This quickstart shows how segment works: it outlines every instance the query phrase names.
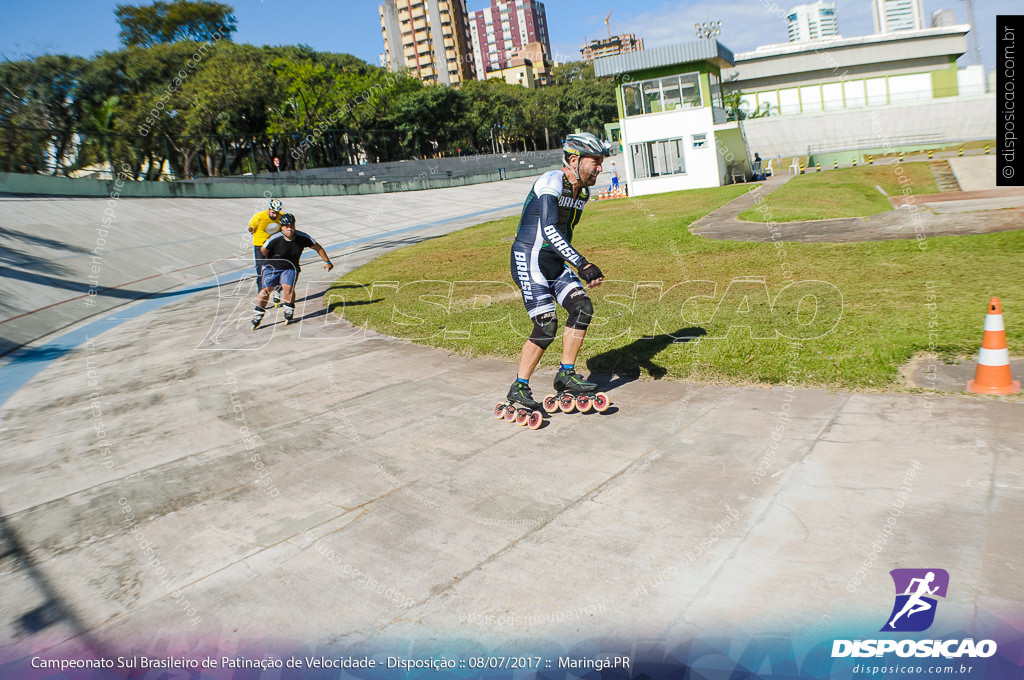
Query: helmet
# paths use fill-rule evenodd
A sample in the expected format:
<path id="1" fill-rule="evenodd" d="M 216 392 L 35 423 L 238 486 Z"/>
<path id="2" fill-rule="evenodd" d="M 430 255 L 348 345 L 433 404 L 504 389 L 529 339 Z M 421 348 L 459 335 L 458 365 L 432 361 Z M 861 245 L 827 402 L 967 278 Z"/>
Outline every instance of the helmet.
<path id="1" fill-rule="evenodd" d="M 295 226 L 295 218 L 293 214 L 289 213 L 282 213 L 279 219 L 279 223 L 282 227 L 285 226 Z"/>
<path id="2" fill-rule="evenodd" d="M 591 156 L 606 157 L 612 155 L 609 147 L 594 135 L 590 133 L 581 133 L 577 134 L 571 134 L 566 137 L 563 147 L 564 154 L 572 154 L 584 156 Z"/>
<path id="3" fill-rule="evenodd" d="M 269 205 L 269 210 L 280 211 L 282 207 L 282 200 L 274 198 L 270 200 Z"/>

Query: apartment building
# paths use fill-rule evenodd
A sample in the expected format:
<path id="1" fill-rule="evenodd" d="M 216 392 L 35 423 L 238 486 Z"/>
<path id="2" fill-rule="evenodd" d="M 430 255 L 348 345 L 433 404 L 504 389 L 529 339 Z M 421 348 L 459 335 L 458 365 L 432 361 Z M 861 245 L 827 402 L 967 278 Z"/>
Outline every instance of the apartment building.
<path id="1" fill-rule="evenodd" d="M 386 0 L 378 6 L 385 47 L 383 62 L 389 70 L 395 72 L 406 70 L 424 82 L 439 84 L 456 85 L 476 77 L 471 49 L 468 14 L 464 0 Z"/>
<path id="2" fill-rule="evenodd" d="M 598 58 L 608 57 L 629 52 L 640 51 L 644 49 L 643 40 L 632 34 L 623 34 L 591 41 L 580 50 L 583 60 L 589 63 Z"/>
<path id="3" fill-rule="evenodd" d="M 551 62 L 551 49 L 544 4 L 533 0 L 492 0 L 490 7 L 470 13 L 469 20 L 472 50 L 479 79 L 485 79 L 487 73 L 508 69 L 519 53 L 532 43 L 540 44 L 541 50 L 540 60 L 534 57 L 534 61 Z"/>
<path id="4" fill-rule="evenodd" d="M 876 34 L 887 34 L 899 31 L 917 31 L 928 27 L 926 23 L 921 0 L 872 0 L 873 17 Z"/>
<path id="5" fill-rule="evenodd" d="M 835 3 L 818 0 L 818 2 L 798 5 L 790 10 L 787 17 L 788 42 L 800 42 L 835 37 L 839 35 L 838 26 L 837 12 Z"/>

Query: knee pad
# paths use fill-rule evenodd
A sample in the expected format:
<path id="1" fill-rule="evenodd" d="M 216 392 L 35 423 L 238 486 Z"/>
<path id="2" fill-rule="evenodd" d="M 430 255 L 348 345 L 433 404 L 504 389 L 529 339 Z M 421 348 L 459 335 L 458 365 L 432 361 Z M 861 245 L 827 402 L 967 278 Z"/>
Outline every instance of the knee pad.
<path id="1" fill-rule="evenodd" d="M 544 350 L 553 342 L 557 329 L 557 318 L 555 312 L 547 312 L 538 315 L 533 319 L 534 323 L 533 331 L 530 337 L 530 341 Z"/>
<path id="2" fill-rule="evenodd" d="M 568 297 L 564 305 L 569 314 L 565 325 L 570 328 L 585 330 L 590 325 L 594 310 L 591 300 L 583 289 L 577 287 Z"/>

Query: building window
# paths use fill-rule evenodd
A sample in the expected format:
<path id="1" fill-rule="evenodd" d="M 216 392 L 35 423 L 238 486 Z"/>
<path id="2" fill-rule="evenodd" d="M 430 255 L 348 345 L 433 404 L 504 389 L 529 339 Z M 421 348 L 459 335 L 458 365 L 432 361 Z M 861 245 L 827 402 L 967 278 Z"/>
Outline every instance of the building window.
<path id="1" fill-rule="evenodd" d="M 643 113 L 650 113 L 663 111 L 662 101 L 661 80 L 651 80 L 642 82 L 643 94 Z"/>
<path id="2" fill-rule="evenodd" d="M 758 111 L 765 111 L 769 115 L 773 115 L 779 113 L 778 91 L 773 90 L 769 91 L 757 93 Z"/>
<path id="3" fill-rule="evenodd" d="M 822 101 L 824 110 L 828 111 L 835 110 L 840 110 L 844 108 L 843 89 L 842 83 L 827 83 L 822 86 Z"/>
<path id="4" fill-rule="evenodd" d="M 710 71 L 709 76 L 711 101 L 711 105 L 720 108 L 724 108 L 722 100 L 720 82 L 720 75 Z"/>
<path id="5" fill-rule="evenodd" d="M 635 179 L 643 179 L 676 174 L 685 174 L 685 166 L 683 149 L 684 145 L 684 139 L 680 138 L 634 144 L 630 145 L 632 161 Z"/>
<path id="6" fill-rule="evenodd" d="M 929 74 L 915 74 L 911 75 L 889 76 L 888 83 L 891 103 L 913 102 L 927 100 L 932 98 L 932 89 L 931 78 Z"/>
<path id="7" fill-rule="evenodd" d="M 693 148 L 702 148 L 706 146 L 707 138 L 707 133 L 700 133 L 692 135 Z"/>
<path id="8" fill-rule="evenodd" d="M 662 80 L 662 97 L 664 110 L 674 110 L 683 106 L 680 86 L 678 78 L 667 78 Z"/>
<path id="9" fill-rule="evenodd" d="M 805 113 L 822 112 L 822 100 L 820 87 L 816 85 L 800 87 L 801 110 Z"/>
<path id="10" fill-rule="evenodd" d="M 865 80 L 867 95 L 867 106 L 874 106 L 885 105 L 889 103 L 885 77 L 871 78 Z"/>
<path id="11" fill-rule="evenodd" d="M 629 83 L 622 86 L 622 92 L 624 109 L 627 116 L 636 115 L 643 113 L 643 109 L 640 97 L 640 89 L 639 84 L 633 83 Z"/>
<path id="12" fill-rule="evenodd" d="M 779 99 L 779 109 L 780 113 L 785 115 L 801 113 L 799 92 L 798 88 L 791 88 L 781 89 L 778 91 Z"/>
<path id="13" fill-rule="evenodd" d="M 664 78 L 647 80 L 624 84 L 622 90 L 625 111 L 627 116 L 637 115 L 688 108 L 698 108 L 702 106 L 698 73 L 690 73 Z"/>

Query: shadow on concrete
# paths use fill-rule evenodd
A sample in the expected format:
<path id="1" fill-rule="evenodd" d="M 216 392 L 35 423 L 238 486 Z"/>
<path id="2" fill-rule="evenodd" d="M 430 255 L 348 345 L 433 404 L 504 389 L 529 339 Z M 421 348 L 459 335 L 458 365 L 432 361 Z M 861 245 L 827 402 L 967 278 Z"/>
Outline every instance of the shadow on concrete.
<path id="1" fill-rule="evenodd" d="M 0 247 L 0 262 L 6 267 L 14 267 L 25 268 L 57 275 L 68 275 L 71 271 L 62 265 L 43 259 L 29 255 L 9 245 Z"/>
<path id="2" fill-rule="evenodd" d="M 17 628 L 25 635 L 31 635 L 42 631 L 54 625 L 65 624 L 71 627 L 75 632 L 94 653 L 101 656 L 106 653 L 94 638 L 89 634 L 89 630 L 37 566 L 31 555 L 22 542 L 17 532 L 4 515 L 0 512 L 0 544 L 2 548 L 0 555 L 0 561 L 12 560 L 15 564 L 13 570 L 19 570 L 24 573 L 38 590 L 43 601 L 39 606 L 24 612 L 10 612 L 15 618 Z"/>
<path id="3" fill-rule="evenodd" d="M 58 359 L 74 349 L 69 347 L 51 346 L 32 347 L 20 345 L 6 338 L 0 338 L 0 356 L 9 359 L 10 364 L 23 363 L 45 362 Z M 23 347 L 21 351 L 9 357 L 4 356 L 19 348 Z"/>
<path id="4" fill-rule="evenodd" d="M 591 374 L 590 378 L 601 385 L 601 389 L 609 390 L 631 381 L 638 380 L 643 369 L 653 378 L 658 380 L 667 374 L 667 369 L 654 363 L 652 359 L 670 345 L 688 342 L 706 334 L 706 330 L 700 327 L 686 327 L 673 332 L 650 337 L 640 338 L 629 344 L 591 357 L 587 360 L 587 367 Z"/>
<path id="5" fill-rule="evenodd" d="M 12 239 L 14 241 L 32 244 L 44 247 L 50 250 L 61 250 L 79 253 L 86 253 L 91 252 L 89 249 L 25 232 L 16 231 L 0 227 L 0 238 L 5 237 Z"/>
<path id="6" fill-rule="evenodd" d="M 0 277 L 54 288 L 82 293 L 87 293 L 92 288 L 87 284 L 74 281 L 69 281 L 51 276 L 7 269 L 0 272 Z M 107 288 L 99 289 L 98 296 L 121 298 L 133 301 L 144 298 L 158 298 L 178 296 L 215 288 L 219 285 L 213 284 L 208 286 L 192 287 L 185 290 L 168 292 L 150 292 L 119 288 Z"/>

